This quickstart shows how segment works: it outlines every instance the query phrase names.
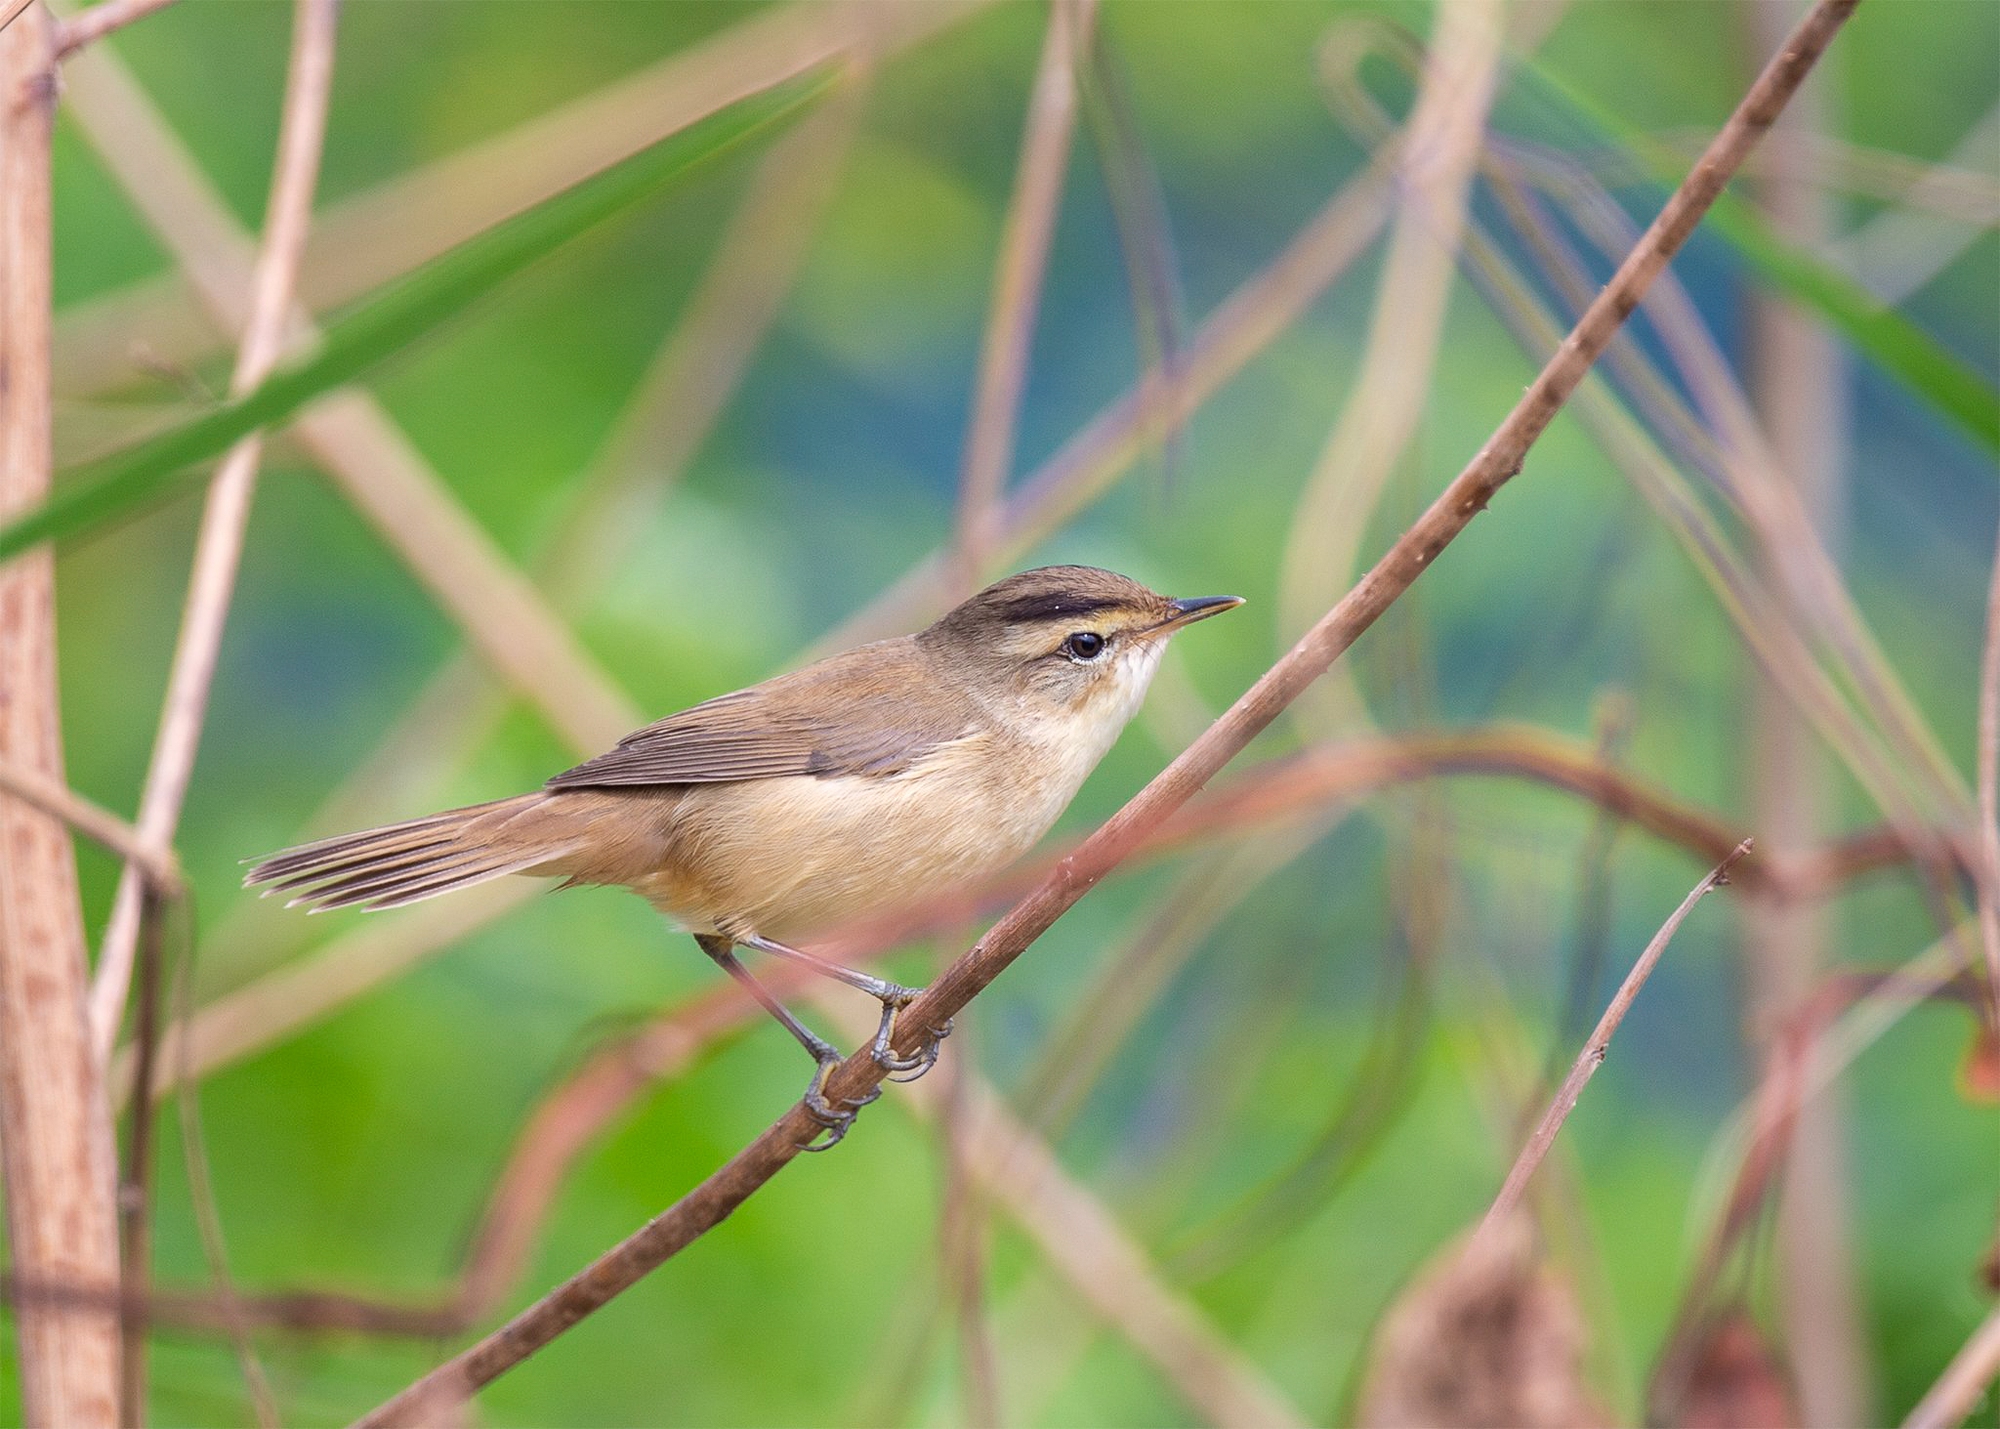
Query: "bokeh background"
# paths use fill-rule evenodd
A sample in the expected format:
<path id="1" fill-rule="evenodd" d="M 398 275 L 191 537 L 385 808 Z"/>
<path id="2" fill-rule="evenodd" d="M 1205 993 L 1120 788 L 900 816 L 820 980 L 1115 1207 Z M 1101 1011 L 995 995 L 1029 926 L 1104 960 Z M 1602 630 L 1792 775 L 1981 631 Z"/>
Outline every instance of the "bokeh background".
<path id="1" fill-rule="evenodd" d="M 504 554 L 531 571 L 612 472 L 623 493 L 559 583 L 579 641 L 642 712 L 658 715 L 783 670 L 951 535 L 968 411 L 1046 8 L 1002 3 L 942 18 L 873 66 L 843 131 L 773 178 L 761 138 L 571 244 L 374 373 L 366 386 Z M 1521 781 L 1458 779 L 1378 792 L 1122 873 L 1094 892 L 973 1007 L 950 1046 L 1030 1117 L 1050 1113 L 1051 1056 L 1074 1003 L 1131 947 L 1166 949 L 1122 994 L 1132 1025 L 1066 1096 L 1050 1141 L 1180 1293 L 1311 1420 L 1350 1416 L 1372 1328 L 1411 1275 L 1491 1200 L 1548 1061 L 1566 1063 L 1617 975 L 1702 872 L 1702 859 L 1633 830 L 1606 839 L 1589 804 Z M 954 1423 L 997 1405 L 1006 1423 L 1160 1425 L 1202 1416 L 1060 1276 L 1009 1217 L 955 1187 L 946 1136 L 891 1090 L 835 1154 L 801 1162 L 688 1253 L 479 1397 L 476 1419 L 497 1424 Z M 536 897 L 206 1078 L 199 1111 L 232 1270 L 245 1289 L 312 1287 L 423 1301 L 443 1292 L 523 1118 L 597 1046 L 721 981 L 693 946 L 624 892 Z M 417 578 L 293 440 L 270 448 L 179 851 L 194 885 L 194 1002 L 257 983 L 373 926 L 365 915 L 246 910 L 239 861 L 314 833 L 528 788 L 583 755 L 518 700 L 428 752 L 408 712 L 464 643 Z M 1575 417 L 1561 417 L 1507 492 L 1350 657 L 1360 701 L 1277 727 L 1245 761 L 1365 732 L 1531 723 L 1615 754 L 1631 772 L 1747 834 L 1760 761 L 1753 661 L 1699 566 Z M 1086 114 L 1069 165 L 1020 415 L 1015 475 L 1034 470 L 1283 249 L 1370 153 L 1329 107 L 1318 58 L 1330 32 L 1370 15 L 1427 35 L 1430 5 L 1112 3 L 1096 20 L 1123 118 Z M 1008 567 L 1071 560 L 1113 567 L 1175 594 L 1242 593 L 1248 606 L 1183 638 L 1150 708 L 1092 779 L 1053 837 L 1083 833 L 1130 795 L 1289 643 L 1284 583 L 1303 491 L 1362 366 L 1382 258 L 1378 240 L 1186 423 Z M 1547 1172 L 1601 1401 L 1630 1419 L 1727 1180 L 1730 1120 L 1758 1075 L 1742 897 L 1726 892 L 1699 908 L 1645 992 Z M 1990 384 L 2000 373 L 2000 248 L 1989 225 L 2000 176 L 2000 7 L 1956 0 L 1871 0 L 1812 79 L 1832 231 L 1809 251 L 1867 283 L 1922 249 L 1901 312 Z M 1870 1418 L 1906 1411 L 1991 1305 L 1975 1270 L 1995 1234 L 1996 1110 L 1960 1074 L 1975 1024 L 1949 1003 L 1905 1016 L 1839 1082 L 1840 1174 Z M 348 212 L 400 178 L 777 13 L 732 3 L 348 0 L 318 208 Z M 1839 337 L 1830 378 L 1844 399 L 1826 536 L 1862 614 L 1949 759 L 1970 781 L 1984 591 L 2000 512 L 1989 449 Z M 1587 159 L 1641 224 L 1662 195 L 1528 68 L 1541 65 L 1635 131 L 1677 142 L 1720 124 L 1762 58 L 1755 3 L 1592 3 L 1514 10 L 1493 130 Z M 159 337 L 174 263 L 71 117 L 57 141 L 58 447 L 75 460 L 191 411 L 228 381 L 224 343 Z M 61 551 L 61 676 L 69 774 L 80 792 L 129 812 L 145 773 L 200 504 L 187 495 Z M 807 1068 L 782 1031 L 759 1021 L 647 1092 L 574 1162 L 506 1306 L 519 1306 L 670 1202 L 791 1104 Z M 246 230 L 262 221 L 292 16 L 279 2 L 185 0 L 108 41 Z M 1461 276 L 1416 429 L 1357 540 L 1367 561 L 1478 449 L 1538 365 Z M 713 430 L 631 421 L 716 262 L 756 243 L 748 291 L 772 296 L 739 378 L 720 360 Z M 344 1423 L 438 1359 L 441 1341 L 261 1333 L 256 1344 L 288 1422 Z M 1827 957 L 1879 969 L 1921 953 L 1940 931 L 1914 877 L 1891 869 L 1828 901 Z M 155 1340 L 151 1406 L 160 1423 L 249 1422 L 237 1361 L 225 1342 L 167 1331 Z M 1747 372 L 1769 274 L 1705 230 L 1674 266 L 1732 364 Z M 157 1237 L 163 1283 L 206 1283 L 176 1116 L 164 1116 Z M 1768 1216 L 1727 1283 L 1778 1347 L 1788 1324 Z M 979 1314 L 968 1321 L 941 1226 L 948 1201 L 987 1240 Z M 1881 813 L 1831 757 L 1819 779 L 1829 833 L 1870 825 Z M 1530 274 L 1541 260 L 1484 184 L 1471 213 Z M 887 959 L 911 983 L 967 943 L 973 923 Z M 91 848 L 80 853 L 90 925 L 101 927 L 118 870 Z M 1940 217 L 1898 186 L 1948 160 L 1958 207 Z M 405 234 L 393 203 L 345 232 L 348 259 Z M 1370 85 L 1392 115 L 1408 113 L 1411 79 L 1378 61 Z M 1902 246 L 1843 241 L 1911 212 L 1927 216 Z M 750 225 L 731 217 L 760 181 L 784 195 Z M 365 765 L 373 781 L 331 815 L 324 805 Z M 966 1371 L 986 1341 L 998 1390 Z M 1121 224 L 1119 185 L 1147 200 Z"/>

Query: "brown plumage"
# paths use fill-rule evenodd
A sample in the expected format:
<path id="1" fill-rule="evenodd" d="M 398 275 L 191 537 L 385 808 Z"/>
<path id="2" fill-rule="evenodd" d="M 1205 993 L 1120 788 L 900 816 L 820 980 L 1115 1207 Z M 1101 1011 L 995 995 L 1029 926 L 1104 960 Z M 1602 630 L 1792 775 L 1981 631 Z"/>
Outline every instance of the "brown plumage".
<path id="1" fill-rule="evenodd" d="M 770 947 L 980 875 L 1019 856 L 1046 832 L 1136 710 L 1171 633 L 1238 600 L 1173 601 L 1108 570 L 1046 567 L 997 582 L 914 635 L 872 643 L 677 713 L 628 736 L 613 749 L 551 779 L 541 791 L 292 848 L 255 864 L 245 879 L 317 908 L 389 908 L 514 873 L 631 887 L 691 932 L 727 967 L 730 943 Z"/>

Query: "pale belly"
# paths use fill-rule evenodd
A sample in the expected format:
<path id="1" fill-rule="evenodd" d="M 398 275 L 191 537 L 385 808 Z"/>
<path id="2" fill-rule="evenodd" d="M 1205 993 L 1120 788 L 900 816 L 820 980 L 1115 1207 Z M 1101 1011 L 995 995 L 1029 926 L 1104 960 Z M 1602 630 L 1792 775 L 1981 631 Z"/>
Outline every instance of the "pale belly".
<path id="1" fill-rule="evenodd" d="M 967 741 L 900 775 L 786 778 L 689 789 L 677 812 L 665 865 L 633 886 L 690 930 L 795 941 L 826 933 L 878 912 L 915 905 L 1011 864 L 1039 840 L 1067 805 L 1102 750 L 1075 748 L 1049 756 L 1026 749 L 998 759 Z"/>

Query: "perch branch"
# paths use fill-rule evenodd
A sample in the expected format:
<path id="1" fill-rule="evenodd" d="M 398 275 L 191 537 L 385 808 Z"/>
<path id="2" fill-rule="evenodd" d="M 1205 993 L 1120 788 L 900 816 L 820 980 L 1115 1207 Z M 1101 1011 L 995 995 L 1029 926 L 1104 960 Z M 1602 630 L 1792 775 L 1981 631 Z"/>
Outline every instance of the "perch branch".
<path id="1" fill-rule="evenodd" d="M 1717 137 L 1553 357 L 1482 450 L 1367 575 L 1182 755 L 1057 867 L 1049 877 L 936 979 L 899 1019 L 897 1052 L 908 1056 L 929 1029 L 943 1025 L 1136 847 L 1146 831 L 1182 805 L 1325 671 L 1418 577 L 1520 469 L 1530 449 L 1764 130 L 1771 124 L 1859 0 L 1820 0 L 1764 70 Z M 789 1163 L 812 1136 L 814 1124 L 801 1103 L 682 1199 L 513 1320 L 377 1408 L 361 1422 L 373 1429 L 405 1421 L 412 1411 L 433 1404 L 438 1385 L 473 1391 L 536 1352 L 717 1224 Z M 823 1088 L 829 1098 L 856 1103 L 879 1087 L 884 1070 L 865 1047 L 834 1070 Z"/>
<path id="2" fill-rule="evenodd" d="M 1977 774 L 1978 846 L 1977 908 L 1989 988 L 1989 1015 L 1996 1031 L 2000 1031 L 2000 547 L 1996 550 L 1989 592 L 1986 634 L 1982 657 L 1977 729 Z"/>

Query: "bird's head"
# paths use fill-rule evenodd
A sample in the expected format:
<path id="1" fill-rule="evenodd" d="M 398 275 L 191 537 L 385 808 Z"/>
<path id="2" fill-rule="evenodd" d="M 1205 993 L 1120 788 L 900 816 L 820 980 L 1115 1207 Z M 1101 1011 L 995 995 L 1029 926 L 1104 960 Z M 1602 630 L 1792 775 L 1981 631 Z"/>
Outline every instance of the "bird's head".
<path id="1" fill-rule="evenodd" d="M 1170 637 L 1185 626 L 1243 603 L 1234 595 L 1173 600 L 1115 572 L 1084 566 L 1049 566 L 1010 576 L 982 590 L 946 614 L 917 638 L 953 668 L 963 670 L 988 701 L 1009 704 L 1021 718 L 1037 721 L 1070 720 L 1120 729 L 1137 709 Z"/>

